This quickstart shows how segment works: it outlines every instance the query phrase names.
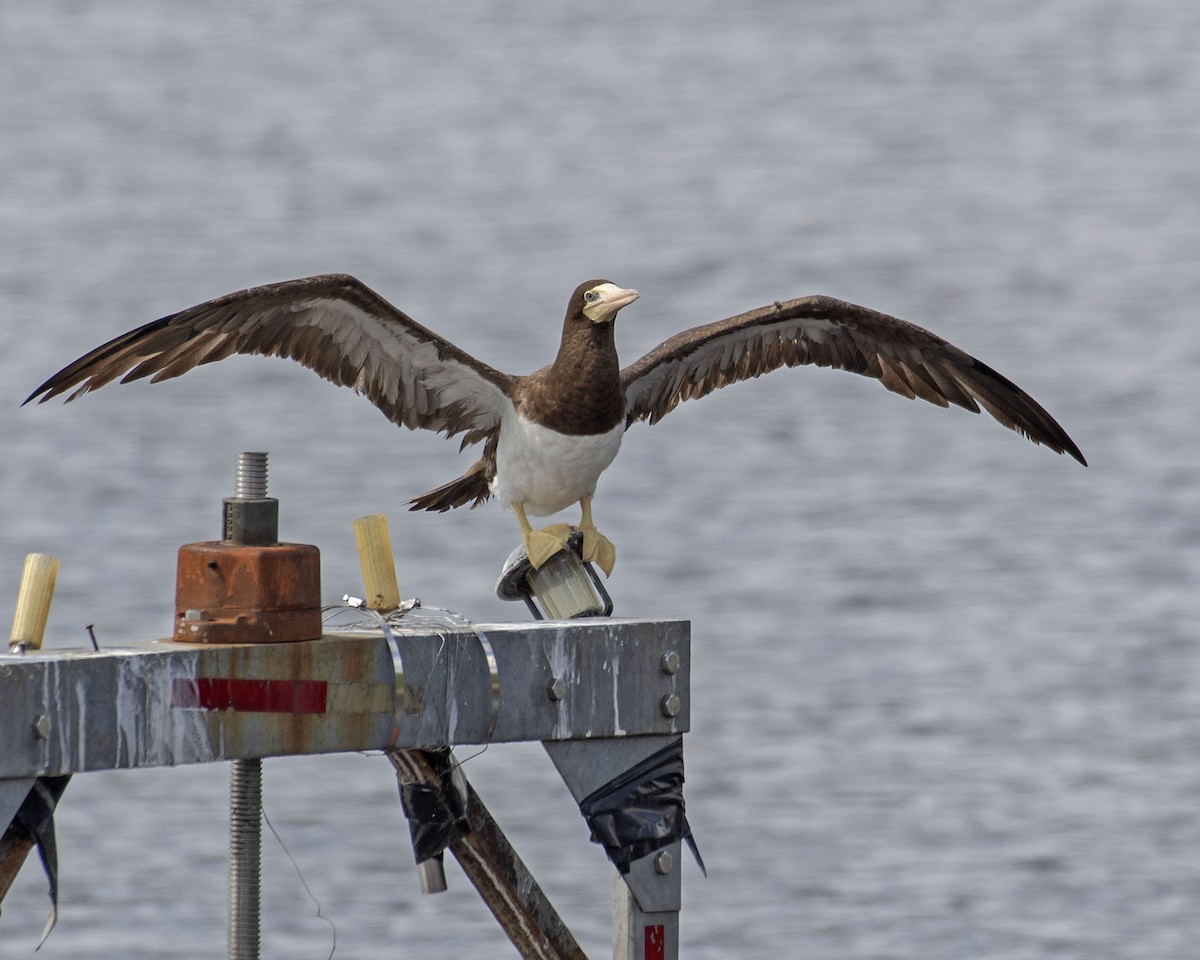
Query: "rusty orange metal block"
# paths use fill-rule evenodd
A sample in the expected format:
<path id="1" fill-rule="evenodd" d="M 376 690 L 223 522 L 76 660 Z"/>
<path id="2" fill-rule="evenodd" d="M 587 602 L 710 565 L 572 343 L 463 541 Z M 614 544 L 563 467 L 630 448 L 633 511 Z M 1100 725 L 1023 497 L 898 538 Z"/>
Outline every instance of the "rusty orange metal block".
<path id="1" fill-rule="evenodd" d="M 264 546 L 249 546 L 223 541 L 188 543 L 179 548 L 174 640 L 191 643 L 255 643 L 312 640 L 322 635 L 319 550 L 315 545 L 283 543 Z"/>

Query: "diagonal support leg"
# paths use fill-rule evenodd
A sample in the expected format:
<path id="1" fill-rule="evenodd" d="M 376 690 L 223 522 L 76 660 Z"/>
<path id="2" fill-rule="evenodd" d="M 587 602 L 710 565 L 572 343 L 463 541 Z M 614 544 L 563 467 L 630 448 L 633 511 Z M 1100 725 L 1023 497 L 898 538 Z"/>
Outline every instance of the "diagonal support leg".
<path id="1" fill-rule="evenodd" d="M 539 886 L 473 789 L 468 786 L 467 818 L 471 829 L 466 835 L 451 841 L 448 847 L 521 956 L 530 960 L 586 960 L 586 956 Z M 446 765 L 454 762 L 449 751 L 406 750 L 389 752 L 388 756 L 403 782 L 439 785 Z"/>

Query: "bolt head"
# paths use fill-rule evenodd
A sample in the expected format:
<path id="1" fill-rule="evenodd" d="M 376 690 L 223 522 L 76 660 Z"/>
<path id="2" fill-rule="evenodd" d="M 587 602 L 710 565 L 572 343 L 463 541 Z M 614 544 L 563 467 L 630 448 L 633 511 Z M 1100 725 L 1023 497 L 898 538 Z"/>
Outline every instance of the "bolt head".
<path id="1" fill-rule="evenodd" d="M 45 739 L 49 736 L 51 729 L 51 722 L 49 716 L 45 715 L 39 715 L 34 724 L 34 731 L 39 739 Z"/>
<path id="2" fill-rule="evenodd" d="M 673 675 L 677 673 L 681 664 L 681 660 L 679 654 L 673 651 L 662 654 L 660 662 L 662 672 L 668 675 Z"/>
<path id="3" fill-rule="evenodd" d="M 561 701 L 565 697 L 567 690 L 567 686 L 564 679 L 560 678 L 556 678 L 547 686 L 547 692 L 548 698 L 552 701 Z"/>
<path id="4" fill-rule="evenodd" d="M 673 856 L 669 850 L 663 850 L 658 852 L 654 859 L 654 866 L 655 872 L 661 875 L 666 875 L 670 873 L 673 868 Z"/>
<path id="5" fill-rule="evenodd" d="M 660 701 L 660 708 L 663 715 L 667 717 L 672 718 L 679 714 L 681 707 L 681 700 L 679 696 L 675 694 L 669 694 L 662 697 Z"/>

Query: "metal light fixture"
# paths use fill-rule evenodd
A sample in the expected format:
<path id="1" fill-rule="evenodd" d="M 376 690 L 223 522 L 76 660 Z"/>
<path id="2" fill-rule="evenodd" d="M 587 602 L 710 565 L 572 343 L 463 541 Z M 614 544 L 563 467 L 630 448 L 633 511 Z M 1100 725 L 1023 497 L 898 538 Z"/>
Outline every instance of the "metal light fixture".
<path id="1" fill-rule="evenodd" d="M 497 597 L 507 601 L 523 600 L 535 619 L 566 619 L 612 615 L 613 603 L 591 563 L 582 561 L 582 533 L 574 530 L 569 536 L 567 548 L 553 555 L 538 569 L 534 569 L 523 547 L 519 547 L 508 557 L 496 586 Z"/>

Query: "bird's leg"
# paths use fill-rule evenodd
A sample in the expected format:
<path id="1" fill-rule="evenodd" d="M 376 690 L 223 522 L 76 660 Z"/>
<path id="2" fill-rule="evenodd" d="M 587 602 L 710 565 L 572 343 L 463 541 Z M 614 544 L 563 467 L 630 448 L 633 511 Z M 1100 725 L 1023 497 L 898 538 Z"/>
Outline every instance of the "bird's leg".
<path id="1" fill-rule="evenodd" d="M 514 502 L 513 509 L 517 516 L 521 527 L 524 547 L 527 555 L 534 569 L 538 569 L 552 556 L 566 547 L 565 537 L 560 538 L 545 530 L 534 530 L 527 519 L 523 504 Z"/>
<path id="2" fill-rule="evenodd" d="M 616 554 L 615 546 L 597 530 L 592 518 L 591 511 L 592 495 L 587 495 L 580 500 L 582 515 L 580 526 L 583 536 L 582 556 L 584 560 L 597 563 L 604 571 L 609 577 L 615 564 Z"/>

